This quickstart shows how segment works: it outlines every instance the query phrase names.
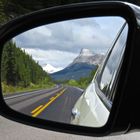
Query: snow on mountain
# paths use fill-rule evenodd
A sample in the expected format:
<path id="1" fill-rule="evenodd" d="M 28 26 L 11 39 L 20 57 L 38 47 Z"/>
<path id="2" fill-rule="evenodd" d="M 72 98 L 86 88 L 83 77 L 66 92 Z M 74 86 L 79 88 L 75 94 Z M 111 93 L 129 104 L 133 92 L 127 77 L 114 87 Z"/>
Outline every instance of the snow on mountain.
<path id="1" fill-rule="evenodd" d="M 50 74 L 53 73 L 57 72 L 63 69 L 64 68 L 58 67 L 60 68 L 57 68 L 49 64 L 48 64 L 44 66 L 43 69 L 45 71 Z"/>

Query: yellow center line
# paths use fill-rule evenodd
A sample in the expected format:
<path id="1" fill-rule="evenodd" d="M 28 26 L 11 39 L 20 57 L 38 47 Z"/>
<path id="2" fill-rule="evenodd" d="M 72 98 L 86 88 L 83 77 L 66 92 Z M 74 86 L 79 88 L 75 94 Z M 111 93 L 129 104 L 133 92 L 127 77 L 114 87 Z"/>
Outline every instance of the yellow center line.
<path id="1" fill-rule="evenodd" d="M 53 98 L 47 103 L 39 110 L 32 115 L 32 117 L 36 117 L 43 111 L 52 103 L 60 96 L 64 93 L 66 89 L 62 90 L 59 94 L 56 94 L 58 95 Z"/>
<path id="2" fill-rule="evenodd" d="M 32 111 L 31 113 L 33 114 L 43 107 L 43 105 L 41 105 L 39 106 Z"/>
<path id="3" fill-rule="evenodd" d="M 54 96 L 49 99 L 49 100 L 53 100 L 55 97 Z"/>

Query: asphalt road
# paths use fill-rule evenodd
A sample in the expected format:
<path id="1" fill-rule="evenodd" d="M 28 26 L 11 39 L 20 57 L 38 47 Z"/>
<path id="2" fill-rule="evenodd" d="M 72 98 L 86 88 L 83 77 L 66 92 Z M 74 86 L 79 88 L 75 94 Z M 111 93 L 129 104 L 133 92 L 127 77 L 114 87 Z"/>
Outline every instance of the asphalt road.
<path id="1" fill-rule="evenodd" d="M 74 87 L 69 86 L 65 87 L 61 86 L 58 86 L 52 89 L 42 90 L 24 93 L 18 93 L 11 96 L 9 96 L 5 97 L 5 100 L 8 105 L 13 109 L 23 113 L 29 115 L 33 117 L 37 117 L 42 119 L 55 121 L 67 123 L 70 123 L 72 107 L 73 109 L 74 105 L 83 92 L 81 89 Z"/>

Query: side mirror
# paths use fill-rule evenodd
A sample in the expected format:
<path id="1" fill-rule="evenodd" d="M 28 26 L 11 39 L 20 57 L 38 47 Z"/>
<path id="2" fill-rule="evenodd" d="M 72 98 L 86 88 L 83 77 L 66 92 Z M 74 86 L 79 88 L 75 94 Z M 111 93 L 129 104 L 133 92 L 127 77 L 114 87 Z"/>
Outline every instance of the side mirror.
<path id="1" fill-rule="evenodd" d="M 57 7 L 39 11 L 16 19 L 3 26 L 0 31 L 1 57 L 1 84 L 0 107 L 1 115 L 13 120 L 38 127 L 58 131 L 87 135 L 100 136 L 127 130 L 130 123 L 130 118 L 124 119 L 128 112 L 124 110 L 126 106 L 124 102 L 128 103 L 126 89 L 128 85 L 127 80 L 129 77 L 128 67 L 129 69 L 131 65 L 132 45 L 134 35 L 137 25 L 136 17 L 134 12 L 135 6 L 124 3 L 116 2 L 102 2 L 98 3 L 94 3 L 80 4 Z"/>

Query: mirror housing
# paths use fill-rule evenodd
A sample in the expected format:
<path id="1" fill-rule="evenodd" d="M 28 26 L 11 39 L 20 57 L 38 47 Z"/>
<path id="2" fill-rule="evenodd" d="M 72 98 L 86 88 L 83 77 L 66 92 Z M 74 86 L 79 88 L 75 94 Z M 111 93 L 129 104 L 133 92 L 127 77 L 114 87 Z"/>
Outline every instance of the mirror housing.
<path id="1" fill-rule="evenodd" d="M 2 90 L 1 88 L 0 101 L 0 114 L 5 117 L 18 122 L 33 126 L 50 130 L 70 133 L 83 135 L 94 136 L 103 136 L 111 134 L 112 135 L 119 132 L 121 133 L 125 133 L 129 130 L 136 128 L 134 124 L 137 122 L 133 121 L 136 112 L 132 115 L 128 114 L 130 113 L 129 109 L 132 97 L 130 91 L 135 87 L 132 83 L 136 77 L 135 72 L 133 76 L 129 74 L 135 71 L 136 66 L 134 63 L 136 58 L 134 56 L 134 52 L 138 52 L 135 49 L 137 45 L 137 40 L 138 40 L 136 36 L 140 35 L 138 28 L 139 20 L 137 15 L 139 9 L 131 4 L 119 2 L 97 2 L 95 3 L 85 3 L 68 5 L 64 6 L 60 6 L 43 10 L 38 11 L 24 16 L 16 19 L 12 21 L 1 27 L 0 32 L 0 46 L 3 46 L 5 42 L 9 40 L 19 34 L 28 30 L 45 24 L 54 23 L 60 21 L 68 20 L 72 19 L 97 16 L 119 16 L 124 18 L 127 22 L 129 27 L 128 38 L 126 46 L 126 51 L 124 55 L 124 59 L 121 70 L 118 80 L 118 84 L 116 88 L 116 94 L 109 118 L 106 124 L 102 127 L 98 128 L 94 128 L 81 126 L 77 126 L 55 122 L 50 121 L 42 120 L 38 118 L 34 118 L 24 115 L 9 108 L 5 103 L 2 94 Z M 135 93 L 133 97 L 133 101 L 136 97 L 136 91 Z M 0 54 L 2 54 L 2 47 L 0 49 Z M 133 111 L 133 104 L 131 107 Z M 139 127 L 137 124 L 137 129 Z"/>

